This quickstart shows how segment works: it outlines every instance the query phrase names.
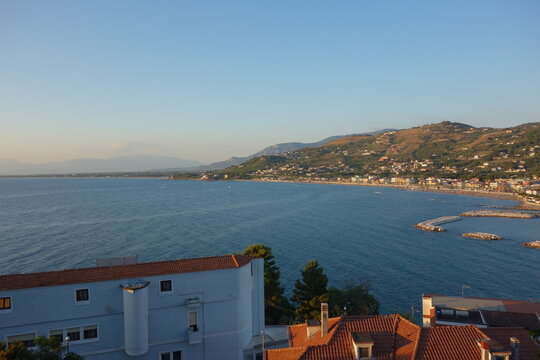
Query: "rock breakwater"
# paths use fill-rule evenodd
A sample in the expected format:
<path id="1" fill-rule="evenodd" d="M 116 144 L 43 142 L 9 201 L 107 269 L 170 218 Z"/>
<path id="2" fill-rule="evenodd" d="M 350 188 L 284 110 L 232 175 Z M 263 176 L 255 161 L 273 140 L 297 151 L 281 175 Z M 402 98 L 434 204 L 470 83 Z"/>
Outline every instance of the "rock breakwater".
<path id="1" fill-rule="evenodd" d="M 421 230 L 427 231 L 442 232 L 446 231 L 446 229 L 438 225 L 446 224 L 444 223 L 449 223 L 461 220 L 462 219 L 458 216 L 448 216 L 444 217 L 441 217 L 434 219 L 429 220 L 416 224 L 416 227 Z"/>
<path id="2" fill-rule="evenodd" d="M 540 241 L 533 241 L 531 242 L 530 242 L 522 244 L 522 246 L 533 248 L 540 249 Z"/>
<path id="3" fill-rule="evenodd" d="M 498 236 L 499 235 L 494 234 L 479 232 L 473 232 L 471 233 L 465 233 L 461 235 L 464 237 L 473 238 L 477 239 L 488 240 L 502 240 L 502 237 Z"/>
<path id="4" fill-rule="evenodd" d="M 528 219 L 532 219 L 537 217 L 537 215 L 533 213 L 523 212 L 512 211 L 490 210 L 477 210 L 475 211 L 470 211 L 460 214 L 461 216 L 472 217 L 502 217 L 511 218 Z"/>

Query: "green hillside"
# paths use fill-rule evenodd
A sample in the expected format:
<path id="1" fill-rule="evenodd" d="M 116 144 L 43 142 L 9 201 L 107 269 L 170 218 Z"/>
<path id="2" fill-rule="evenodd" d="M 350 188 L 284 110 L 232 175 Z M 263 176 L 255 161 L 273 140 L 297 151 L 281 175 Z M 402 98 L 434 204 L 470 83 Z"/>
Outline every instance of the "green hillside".
<path id="1" fill-rule="evenodd" d="M 507 129 L 484 128 L 475 128 L 466 124 L 445 122 L 369 136 L 356 136 L 338 139 L 323 146 L 303 149 L 274 156 L 265 156 L 252 159 L 240 165 L 212 173 L 211 177 L 217 179 L 227 178 L 233 179 L 274 178 L 286 179 L 305 178 L 329 178 L 372 175 L 380 177 L 393 176 L 425 177 L 431 176 L 466 179 L 476 177 L 485 179 L 519 177 L 531 177 L 540 175 L 540 123 L 530 123 Z"/>

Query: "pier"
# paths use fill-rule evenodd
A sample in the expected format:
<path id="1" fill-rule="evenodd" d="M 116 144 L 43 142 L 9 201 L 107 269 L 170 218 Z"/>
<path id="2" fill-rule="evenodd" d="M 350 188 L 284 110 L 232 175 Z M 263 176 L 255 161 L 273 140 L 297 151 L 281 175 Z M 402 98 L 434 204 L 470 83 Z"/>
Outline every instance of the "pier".
<path id="1" fill-rule="evenodd" d="M 499 235 L 494 234 L 479 232 L 474 232 L 472 233 L 465 233 L 461 235 L 464 237 L 473 238 L 477 239 L 488 240 L 502 240 L 502 237 L 498 236 Z"/>
<path id="2" fill-rule="evenodd" d="M 489 210 L 478 210 L 474 211 L 470 211 L 460 214 L 461 216 L 472 217 L 502 217 L 511 218 L 528 219 L 532 219 L 537 217 L 537 215 L 533 213 L 513 211 Z"/>
<path id="3" fill-rule="evenodd" d="M 421 230 L 427 231 L 442 232 L 446 231 L 446 229 L 440 226 L 438 225 L 440 225 L 457 221 L 461 220 L 462 219 L 458 216 L 448 216 L 444 217 L 441 217 L 434 219 L 429 220 L 416 224 L 416 227 Z"/>

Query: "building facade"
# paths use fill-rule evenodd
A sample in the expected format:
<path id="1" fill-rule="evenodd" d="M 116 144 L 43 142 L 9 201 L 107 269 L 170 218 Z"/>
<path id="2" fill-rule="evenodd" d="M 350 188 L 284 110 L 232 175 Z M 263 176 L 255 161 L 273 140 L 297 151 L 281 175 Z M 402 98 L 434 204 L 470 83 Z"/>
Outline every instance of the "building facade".
<path id="1" fill-rule="evenodd" d="M 0 275 L 0 342 L 24 341 L 30 347 L 37 336 L 55 336 L 64 341 L 69 348 L 89 360 L 114 359 L 148 359 L 155 360 L 204 359 L 244 359 L 253 353 L 252 344 L 264 329 L 264 273 L 263 260 L 241 255 L 222 256 L 66 270 L 30 274 Z"/>

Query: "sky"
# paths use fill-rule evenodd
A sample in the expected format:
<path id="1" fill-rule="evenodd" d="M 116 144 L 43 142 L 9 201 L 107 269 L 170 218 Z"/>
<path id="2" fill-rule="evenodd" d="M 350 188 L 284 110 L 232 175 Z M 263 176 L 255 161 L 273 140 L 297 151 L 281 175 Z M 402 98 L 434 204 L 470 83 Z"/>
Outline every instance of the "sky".
<path id="1" fill-rule="evenodd" d="M 172 156 L 209 163 L 233 156 L 247 156 L 271 144 L 294 141 L 313 142 L 334 135 L 357 133 L 385 128 L 403 128 L 447 120 L 478 126 L 507 127 L 540 120 L 540 2 L 536 0 L 442 1 L 321 1 L 315 0 L 229 1 L 37 0 L 0 0 L 0 158 L 36 163 L 84 157 L 105 158 L 118 155 L 147 154 Z"/>

